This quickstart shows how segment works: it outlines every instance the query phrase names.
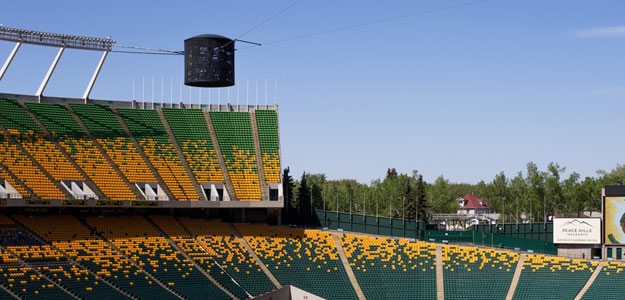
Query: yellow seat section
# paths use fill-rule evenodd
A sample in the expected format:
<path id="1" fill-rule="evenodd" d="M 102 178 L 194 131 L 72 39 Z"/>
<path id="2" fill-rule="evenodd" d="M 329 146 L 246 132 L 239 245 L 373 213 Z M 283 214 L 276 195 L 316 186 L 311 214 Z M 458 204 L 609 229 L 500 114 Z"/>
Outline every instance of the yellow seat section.
<path id="1" fill-rule="evenodd" d="M 162 282 L 188 299 L 198 299 L 213 294 L 220 299 L 226 298 L 225 293 L 214 285 L 211 281 L 198 270 L 193 263 L 173 247 L 165 237 L 161 236 L 157 229 L 144 218 L 140 216 L 129 216 L 127 217 L 95 218 L 86 218 L 87 223 L 97 230 L 122 252 L 136 263 L 152 274 Z"/>
<path id="2" fill-rule="evenodd" d="M 1 166 L 0 169 L 0 179 L 3 179 L 9 182 L 20 194 L 23 198 L 29 198 L 31 197 L 30 193 L 26 191 L 22 185 L 17 183 Z"/>
<path id="3" fill-rule="evenodd" d="M 163 125 L 157 112 L 153 110 L 125 109 L 120 108 L 118 111 L 147 156 L 157 170 L 160 176 L 174 196 L 175 200 L 182 201 L 198 201 L 199 197 L 182 163 Z"/>
<path id="4" fill-rule="evenodd" d="M 214 182 L 223 183 L 224 179 L 205 119 L 204 114 L 201 109 L 181 109 L 163 108 L 163 112 L 172 131 L 184 155 L 198 182 L 203 183 Z"/>
<path id="5" fill-rule="evenodd" d="M 90 138 L 78 123 L 71 113 L 65 106 L 56 104 L 28 103 L 28 106 L 34 114 L 55 138 L 76 163 L 102 192 L 108 200 L 135 200 L 135 196 L 124 182 L 114 170 Z"/>
<path id="6" fill-rule="evenodd" d="M 436 299 L 435 244 L 420 241 L 415 242 L 410 240 L 384 237 L 375 237 L 353 234 L 340 234 L 339 238 L 350 265 L 367 299 Z"/>
<path id="7" fill-rule="evenodd" d="M 194 236 L 202 248 L 210 257 L 239 282 L 240 282 L 254 295 L 258 295 L 274 288 L 273 284 L 265 274 L 257 263 L 240 242 L 228 224 L 221 222 L 208 221 L 195 218 L 182 217 L 178 219 L 190 232 Z M 217 269 L 217 274 L 222 272 Z M 216 274 L 213 270 L 210 274 Z"/>
<path id="8" fill-rule="evenodd" d="M 1 123 L 7 130 L 41 166 L 57 181 L 66 180 L 85 180 L 71 163 L 48 137 L 40 127 L 35 122 L 23 107 L 16 102 L 10 101 L 0 101 L 0 111 L 2 111 Z"/>
<path id="9" fill-rule="evenodd" d="M 156 178 L 136 149 L 112 110 L 108 106 L 100 105 L 75 105 L 74 108 L 77 114 L 84 124 L 107 154 L 131 183 L 142 182 L 157 182 Z"/>
<path id="10" fill-rule="evenodd" d="M 254 141 L 249 112 L 229 112 L 211 111 L 210 116 L 226 167 L 234 189 L 237 199 L 241 201 L 261 201 L 260 185 L 255 153 Z"/>
<path id="11" fill-rule="evenodd" d="M 65 197 L 64 193 L 60 191 L 54 183 L 36 166 L 33 163 L 19 148 L 11 142 L 8 137 L 3 134 L 0 134 L 0 162 L 5 166 L 28 187 L 32 189 L 37 196 L 43 199 L 64 199 Z"/>
<path id="12" fill-rule="evenodd" d="M 253 250 L 281 284 L 296 286 L 327 299 L 356 299 L 357 297 L 341 261 L 340 261 L 337 248 L 330 233 L 318 230 L 313 230 L 272 226 L 258 224 L 238 223 L 234 224 Z M 319 285 L 319 281 L 325 284 Z"/>
<path id="13" fill-rule="evenodd" d="M 74 217 L 67 215 L 28 217 L 21 215 L 15 215 L 16 219 L 38 235 L 96 274 L 141 299 L 178 299 L 156 283 L 141 270 L 134 266 L 131 262 L 101 239 L 92 231 Z"/>
<path id="14" fill-rule="evenodd" d="M 7 132 L 2 132 L 0 139 L 0 162 L 8 168 L 12 173 L 33 190 L 36 195 L 44 199 L 64 199 L 65 195 L 49 179 L 17 146 L 12 143 L 8 134 L 16 139 L 24 148 L 31 155 L 57 180 L 66 179 L 78 179 L 82 178 L 62 155 L 51 141 L 44 135 L 42 130 L 19 104 L 16 100 L 0 99 L 0 123 L 6 128 Z"/>

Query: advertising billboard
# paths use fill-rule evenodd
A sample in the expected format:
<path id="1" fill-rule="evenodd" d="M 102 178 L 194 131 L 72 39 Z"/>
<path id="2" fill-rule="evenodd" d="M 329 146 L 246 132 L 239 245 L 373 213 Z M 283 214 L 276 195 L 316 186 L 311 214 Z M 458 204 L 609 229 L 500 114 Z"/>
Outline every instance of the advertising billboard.
<path id="1" fill-rule="evenodd" d="M 605 244 L 625 244 L 625 197 L 605 197 L 604 208 L 604 235 L 605 239 L 604 240 Z"/>
<path id="2" fill-rule="evenodd" d="M 598 218 L 555 218 L 553 222 L 553 244 L 601 244 L 601 220 Z"/>

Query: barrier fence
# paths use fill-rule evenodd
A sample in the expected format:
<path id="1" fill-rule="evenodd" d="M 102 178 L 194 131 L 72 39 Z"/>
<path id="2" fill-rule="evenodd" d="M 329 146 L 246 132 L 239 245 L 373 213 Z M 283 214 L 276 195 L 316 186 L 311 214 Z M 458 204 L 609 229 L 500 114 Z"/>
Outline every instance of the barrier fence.
<path id="1" fill-rule="evenodd" d="M 418 225 L 416 221 L 393 218 L 335 212 L 320 210 L 316 210 L 312 218 L 298 218 L 299 221 L 308 220 L 307 225 L 311 225 L 334 230 L 340 230 L 387 236 L 410 238 L 414 238 L 427 241 L 447 243 L 464 243 L 485 246 L 495 247 L 512 250 L 518 250 L 549 254 L 557 254 L 557 249 L 552 242 L 552 223 L 514 224 L 473 225 L 472 230 L 459 231 L 428 230 L 424 222 L 420 221 Z"/>

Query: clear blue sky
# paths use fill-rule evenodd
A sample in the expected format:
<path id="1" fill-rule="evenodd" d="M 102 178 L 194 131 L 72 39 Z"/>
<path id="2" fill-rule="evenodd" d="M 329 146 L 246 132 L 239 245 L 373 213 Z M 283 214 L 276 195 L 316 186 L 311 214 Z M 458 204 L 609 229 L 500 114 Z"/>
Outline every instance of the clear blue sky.
<path id="1" fill-rule="evenodd" d="M 594 176 L 597 169 L 609 169 L 624 161 L 625 140 L 622 131 L 625 102 L 625 1 L 531 1 L 491 0 L 473 5 L 286 42 L 237 51 L 237 74 L 244 102 L 245 80 L 260 81 L 260 102 L 264 104 L 264 79 L 270 80 L 269 99 L 273 102 L 273 80 L 277 81 L 283 163 L 298 177 L 304 172 L 325 172 L 330 179 L 353 178 L 366 183 L 385 174 L 386 168 L 394 167 L 403 173 L 418 169 L 430 183 L 441 174 L 452 181 L 474 183 L 482 179 L 489 181 L 501 170 L 512 176 L 532 160 L 544 169 L 549 161 L 556 161 L 583 176 Z M 184 39 L 198 34 L 213 33 L 236 37 L 294 1 L 196 1 L 183 4 L 173 1 L 10 1 L 3 4 L 0 22 L 6 26 L 61 33 L 101 37 L 112 36 L 119 44 L 178 50 L 182 50 Z M 262 42 L 461 3 L 452 1 L 321 1 L 305 0 L 242 38 Z M 132 98 L 132 77 L 137 81 L 137 98 L 141 99 L 140 78 L 146 76 L 146 99 L 151 100 L 151 75 L 156 77 L 156 99 L 160 102 L 160 77 L 166 76 L 165 97 L 169 101 L 169 78 L 173 76 L 175 83 L 174 96 L 178 99 L 178 82 L 183 76 L 183 57 L 113 54 L 109 56 L 91 98 L 126 100 Z M 53 48 L 25 45 L 20 51 L 0 86 L 2 92 L 34 94 L 56 52 Z M 67 50 L 46 91 L 47 95 L 80 97 L 99 58 L 100 53 Z M 0 41 L 0 59 L 4 60 L 14 45 Z M 236 102 L 236 88 L 231 88 L 231 102 Z M 193 102 L 197 103 L 198 92 L 193 90 Z M 208 93 L 203 91 L 203 103 L 208 102 Z M 185 87 L 183 99 L 189 101 L 188 91 Z M 212 101 L 216 101 L 217 92 L 212 90 Z M 223 104 L 227 95 L 224 89 L 221 94 Z"/>

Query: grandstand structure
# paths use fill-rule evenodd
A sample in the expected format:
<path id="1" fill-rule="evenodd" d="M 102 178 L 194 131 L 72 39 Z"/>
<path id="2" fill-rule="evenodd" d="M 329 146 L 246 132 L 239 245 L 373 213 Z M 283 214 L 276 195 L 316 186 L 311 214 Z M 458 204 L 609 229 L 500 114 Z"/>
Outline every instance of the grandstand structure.
<path id="1" fill-rule="evenodd" d="M 0 299 L 269 299 L 289 299 L 295 294 L 304 299 L 370 300 L 381 299 L 623 299 L 625 266 L 622 262 L 573 259 L 499 248 L 449 243 L 447 233 L 440 239 L 419 240 L 404 237 L 425 237 L 418 223 L 404 220 L 400 229 L 393 219 L 322 212 L 325 224 L 338 230 L 268 225 L 280 223 L 284 200 L 281 174 L 282 162 L 277 105 L 200 105 L 97 100 L 88 98 L 100 70 L 115 41 L 0 27 L 0 39 L 17 43 L 0 71 L 1 79 L 22 43 L 56 47 L 60 49 L 35 96 L 0 93 Z M 46 86 L 65 48 L 101 51 L 102 56 L 82 99 L 43 96 Z M 349 230 L 369 233 L 343 232 L 340 224 L 349 225 Z M 396 234 L 399 228 L 404 238 L 384 236 Z"/>
<path id="2" fill-rule="evenodd" d="M 231 223 L 208 220 L 204 217 L 178 216 L 167 214 L 101 216 L 95 213 L 82 216 L 64 214 L 17 214 L 0 215 L 0 295 L 4 299 L 129 299 L 249 299 L 269 294 L 284 287 L 293 286 L 325 299 L 618 299 L 623 293 L 622 283 L 625 266 L 619 262 L 599 262 L 540 255 L 497 249 L 445 244 L 325 230 L 296 228 L 246 223 Z"/>
<path id="3" fill-rule="evenodd" d="M 0 94 L 0 129 L 1 133 L 0 176 L 0 204 L 6 206 L 150 207 L 163 208 L 256 208 L 277 209 L 283 207 L 279 134 L 277 105 L 253 106 L 214 105 L 192 106 L 181 104 L 153 104 L 148 109 L 134 101 L 106 101 L 75 99 Z"/>

